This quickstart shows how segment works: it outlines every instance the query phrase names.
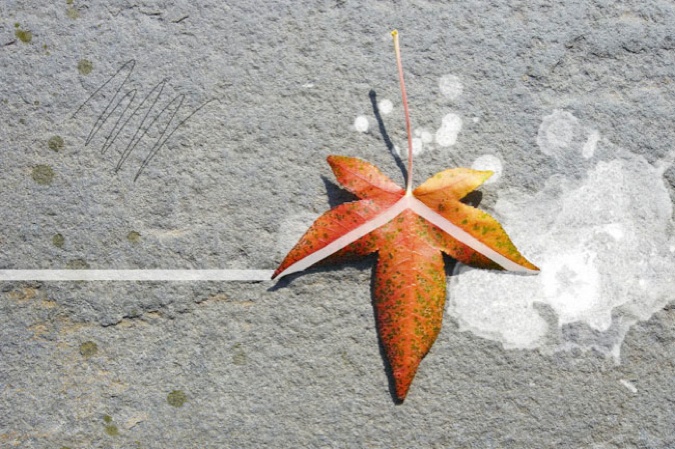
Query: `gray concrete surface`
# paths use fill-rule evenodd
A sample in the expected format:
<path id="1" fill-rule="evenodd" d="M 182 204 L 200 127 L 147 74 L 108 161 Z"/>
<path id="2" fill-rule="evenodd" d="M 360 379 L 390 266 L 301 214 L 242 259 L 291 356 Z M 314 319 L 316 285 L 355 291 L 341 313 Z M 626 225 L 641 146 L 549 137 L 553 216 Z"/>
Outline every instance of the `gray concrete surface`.
<path id="1" fill-rule="evenodd" d="M 675 113 L 675 5 L 670 1 L 352 1 L 54 1 L 0 1 L 0 269 L 129 268 L 273 269 L 313 216 L 350 197 L 336 188 L 324 157 L 335 152 L 371 160 L 400 183 L 403 178 L 387 142 L 404 148 L 405 136 L 390 30 L 399 28 L 413 121 L 423 149 L 416 162 L 417 182 L 445 168 L 486 162 L 500 167 L 500 181 L 484 187 L 482 207 L 498 215 L 526 255 L 545 269 L 529 286 L 514 277 L 454 272 L 443 332 L 422 365 L 405 404 L 394 405 L 376 335 L 370 295 L 371 259 L 344 267 L 316 269 L 282 282 L 0 282 L 0 448 L 446 447 L 459 448 L 675 448 L 675 322 L 673 205 L 675 177 L 672 119 Z M 153 144 L 175 110 L 176 116 L 155 156 Z M 154 124 L 131 152 L 130 147 L 156 117 Z M 102 124 L 114 104 L 123 97 L 121 106 Z M 131 98 L 134 104 L 113 128 Z"/>

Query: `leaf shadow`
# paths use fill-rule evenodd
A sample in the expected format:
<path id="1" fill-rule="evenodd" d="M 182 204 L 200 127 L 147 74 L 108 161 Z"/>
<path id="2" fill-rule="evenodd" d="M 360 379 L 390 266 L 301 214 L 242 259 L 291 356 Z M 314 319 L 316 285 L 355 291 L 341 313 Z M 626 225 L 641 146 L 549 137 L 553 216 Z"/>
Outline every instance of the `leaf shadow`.
<path id="1" fill-rule="evenodd" d="M 483 198 L 483 193 L 478 190 L 474 190 L 461 199 L 460 202 L 473 207 L 476 208 L 479 206 Z"/>
<path id="2" fill-rule="evenodd" d="M 370 255 L 361 257 L 358 259 L 345 259 L 338 261 L 319 261 L 314 265 L 302 271 L 287 275 L 279 279 L 275 279 L 275 284 L 267 289 L 268 292 L 273 292 L 287 287 L 297 279 L 303 276 L 318 273 L 330 273 L 339 271 L 346 267 L 350 267 L 355 268 L 360 271 L 364 271 L 370 268 L 374 263 L 376 255 L 372 254 Z"/>
<path id="3" fill-rule="evenodd" d="M 327 194 L 329 205 L 331 209 L 345 203 L 352 202 L 358 200 L 358 197 L 347 190 L 341 187 L 337 184 L 325 176 L 322 175 L 321 178 L 325 186 Z"/>
<path id="4" fill-rule="evenodd" d="M 395 150 L 394 145 L 388 134 L 381 115 L 377 101 L 377 94 L 375 90 L 371 89 L 369 92 L 369 96 L 374 115 L 378 125 L 378 129 L 389 152 L 394 159 L 397 166 L 401 171 L 403 175 L 403 179 L 407 179 L 407 169 L 403 160 Z"/>

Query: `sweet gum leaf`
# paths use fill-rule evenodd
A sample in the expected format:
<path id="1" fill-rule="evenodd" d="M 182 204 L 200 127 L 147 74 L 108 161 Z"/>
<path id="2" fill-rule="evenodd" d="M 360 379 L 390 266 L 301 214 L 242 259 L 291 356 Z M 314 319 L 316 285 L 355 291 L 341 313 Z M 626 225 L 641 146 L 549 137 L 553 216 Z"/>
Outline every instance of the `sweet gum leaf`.
<path id="1" fill-rule="evenodd" d="M 319 217 L 281 263 L 273 277 L 283 276 L 323 261 L 337 262 L 345 258 L 363 256 L 374 252 L 378 253 L 373 293 L 378 332 L 393 374 L 397 399 L 404 400 L 422 358 L 428 353 L 440 330 L 445 299 L 446 279 L 442 252 L 464 263 L 482 268 L 503 269 L 521 269 L 526 272 L 538 270 L 519 253 L 499 223 L 485 212 L 464 204 L 460 200 L 486 180 L 492 172 L 460 168 L 443 171 L 428 180 L 409 195 L 371 164 L 356 158 L 331 155 L 328 160 L 340 184 L 362 199 L 337 206 Z"/>

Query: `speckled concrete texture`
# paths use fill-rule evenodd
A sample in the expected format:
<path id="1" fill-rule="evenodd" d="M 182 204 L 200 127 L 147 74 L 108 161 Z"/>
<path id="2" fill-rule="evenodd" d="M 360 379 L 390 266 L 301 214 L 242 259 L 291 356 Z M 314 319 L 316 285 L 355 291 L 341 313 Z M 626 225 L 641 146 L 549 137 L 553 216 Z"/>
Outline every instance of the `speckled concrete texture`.
<path id="1" fill-rule="evenodd" d="M 675 8 L 671 0 L 598 1 L 198 1 L 2 0 L 0 10 L 0 269 L 273 269 L 315 216 L 350 197 L 336 186 L 325 159 L 331 153 L 371 160 L 397 182 L 404 182 L 395 154 L 405 147 L 405 131 L 390 30 L 399 29 L 417 151 L 416 182 L 448 167 L 473 165 L 497 170 L 499 179 L 483 188 L 481 207 L 498 216 L 526 256 L 545 269 L 531 281 L 449 268 L 449 303 L 442 333 L 422 364 L 405 403 L 396 406 L 376 334 L 370 292 L 373 260 L 312 270 L 278 282 L 0 282 L 0 448 L 172 448 L 367 447 L 667 449 L 675 447 L 675 179 L 673 118 L 675 114 Z"/>

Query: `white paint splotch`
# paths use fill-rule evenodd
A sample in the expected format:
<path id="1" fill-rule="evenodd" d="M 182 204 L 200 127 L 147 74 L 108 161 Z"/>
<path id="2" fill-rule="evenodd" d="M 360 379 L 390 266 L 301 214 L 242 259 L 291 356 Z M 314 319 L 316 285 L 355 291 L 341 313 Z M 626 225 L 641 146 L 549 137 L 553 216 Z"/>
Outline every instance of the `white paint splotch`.
<path id="1" fill-rule="evenodd" d="M 579 120 L 567 111 L 555 110 L 551 115 L 544 117 L 537 136 L 537 142 L 541 151 L 545 154 L 557 158 L 566 153 L 576 151 L 572 146 L 575 136 L 579 135 L 581 127 Z"/>
<path id="2" fill-rule="evenodd" d="M 413 147 L 413 155 L 416 156 L 420 155 L 428 149 L 432 147 L 430 145 L 433 141 L 433 134 L 425 128 L 418 128 L 413 131 L 412 145 Z"/>
<path id="3" fill-rule="evenodd" d="M 443 147 L 451 146 L 456 143 L 460 131 L 461 131 L 463 122 L 459 115 L 453 113 L 449 113 L 444 116 L 440 128 L 436 131 L 435 138 L 437 144 Z"/>
<path id="4" fill-rule="evenodd" d="M 458 267 L 449 284 L 448 312 L 458 320 L 462 329 L 501 342 L 507 348 L 538 348 L 556 350 L 577 347 L 584 349 L 593 348 L 617 357 L 625 333 L 636 321 L 645 320 L 671 300 L 675 291 L 675 258 L 671 250 L 675 226 L 672 220 L 673 207 L 663 175 L 665 168 L 652 166 L 642 157 L 614 147 L 594 130 L 587 129 L 569 112 L 555 111 L 543 119 L 538 138 L 540 150 L 551 157 L 560 169 L 558 174 L 551 177 L 543 190 L 533 195 L 517 194 L 510 190 L 501 194 L 492 212 L 501 222 L 520 250 L 542 270 L 538 276 L 524 276 Z M 536 304 L 545 305 L 555 313 L 557 324 L 544 317 Z"/>
<path id="5" fill-rule="evenodd" d="M 503 166 L 501 160 L 497 156 L 488 154 L 489 155 L 483 155 L 477 158 L 472 164 L 471 168 L 475 170 L 488 170 L 493 172 L 493 175 L 484 182 L 484 184 L 493 184 L 497 182 L 500 178 L 503 170 Z"/>
<path id="6" fill-rule="evenodd" d="M 461 82 L 460 78 L 454 75 L 449 74 L 442 76 L 439 80 L 439 88 L 444 97 L 450 100 L 455 100 L 461 96 L 463 92 L 463 86 Z"/>

